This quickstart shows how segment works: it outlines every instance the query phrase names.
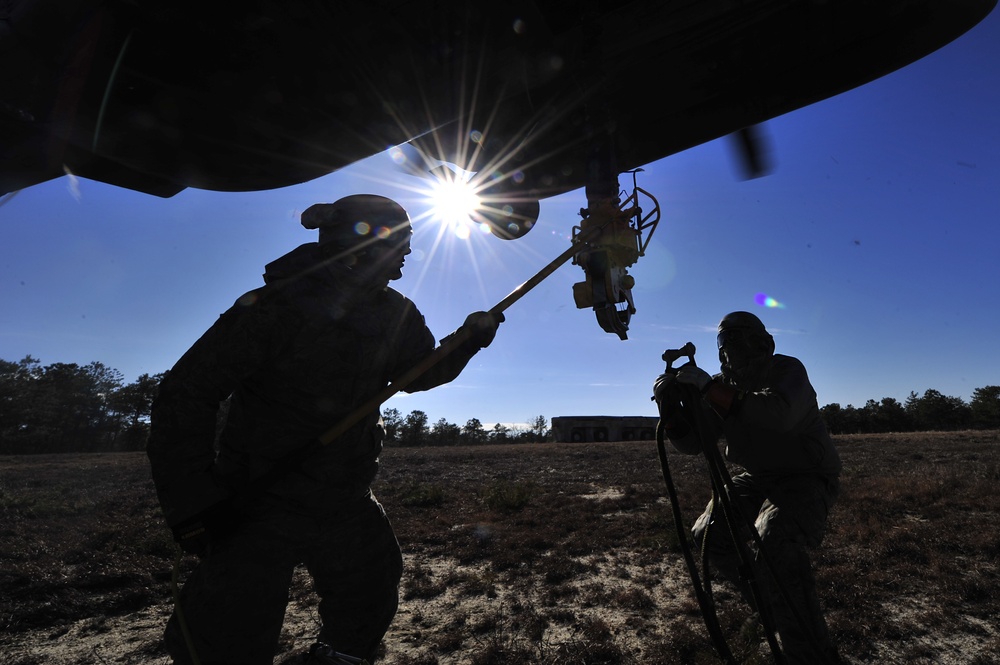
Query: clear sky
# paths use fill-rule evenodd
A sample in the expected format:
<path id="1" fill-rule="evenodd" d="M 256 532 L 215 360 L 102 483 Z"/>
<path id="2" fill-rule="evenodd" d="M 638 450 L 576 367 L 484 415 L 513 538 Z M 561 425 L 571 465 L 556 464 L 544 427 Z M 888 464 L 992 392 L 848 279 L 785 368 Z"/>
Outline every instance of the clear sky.
<path id="1" fill-rule="evenodd" d="M 803 359 L 822 404 L 863 405 L 868 399 L 897 398 L 931 389 L 968 401 L 975 389 L 1000 382 L 1000 9 L 965 36 L 915 64 L 863 87 L 768 122 L 776 163 L 773 175 L 752 181 L 738 180 L 725 141 L 710 143 L 646 166 L 638 184 L 658 197 L 664 215 L 644 258 L 634 267 L 636 313 L 626 342 L 600 330 L 592 311 L 575 309 L 570 286 L 584 277 L 581 268 L 567 264 L 511 308 L 494 344 L 477 356 L 458 380 L 433 392 L 394 396 L 386 405 L 402 411 L 424 410 L 431 420 L 524 423 L 537 415 L 656 415 L 649 395 L 665 349 L 695 342 L 699 364 L 715 371 L 714 327 L 725 312 L 744 308 L 759 315 L 775 337 L 778 351 Z M 309 183 L 267 192 L 227 193 L 187 190 L 167 200 L 69 176 L 23 190 L 0 209 L 0 358 L 15 362 L 29 354 L 45 364 L 102 362 L 133 382 L 140 374 L 165 371 L 241 293 L 260 285 L 263 265 L 315 236 L 299 226 L 298 214 L 309 204 L 361 191 L 399 199 L 415 219 L 414 251 L 395 287 L 416 301 L 438 339 L 455 329 L 469 311 L 488 309 L 568 247 L 569 234 L 586 202 L 582 190 L 544 201 L 537 227 L 522 240 L 506 242 L 475 231 L 466 240 L 428 220 L 419 180 L 399 173 L 385 154 Z M 758 294 L 773 298 L 781 307 L 757 305 Z"/>

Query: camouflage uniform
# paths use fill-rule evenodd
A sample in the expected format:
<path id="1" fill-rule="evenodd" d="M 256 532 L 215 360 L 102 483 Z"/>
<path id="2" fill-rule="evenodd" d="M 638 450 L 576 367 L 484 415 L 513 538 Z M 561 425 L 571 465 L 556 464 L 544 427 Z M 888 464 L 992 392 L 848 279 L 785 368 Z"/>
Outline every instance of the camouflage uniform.
<path id="1" fill-rule="evenodd" d="M 725 419 L 721 419 L 704 403 L 709 441 L 725 436 L 727 459 L 743 467 L 746 472 L 734 477 L 731 498 L 742 515 L 754 521 L 766 553 L 792 603 L 788 606 L 758 554 L 756 570 L 767 608 L 774 617 L 785 655 L 791 663 L 823 663 L 822 657 L 836 658 L 816 592 L 807 549 L 818 547 L 823 539 L 828 513 L 838 493 L 841 462 L 819 413 L 815 391 L 809 381 L 805 367 L 797 359 L 782 355 L 768 355 L 757 369 L 753 385 L 739 385 L 718 373 L 713 380 L 739 389 Z M 699 548 L 707 531 L 711 560 L 722 576 L 736 584 L 749 602 L 749 591 L 739 573 L 739 557 L 719 509 L 709 529 L 712 510 L 711 503 L 692 528 Z M 700 452 L 700 445 L 691 433 L 669 433 L 674 446 L 685 453 Z"/>
<path id="2" fill-rule="evenodd" d="M 325 262 L 319 244 L 304 244 L 266 267 L 265 286 L 239 298 L 165 376 L 154 405 L 148 453 L 157 490 L 168 524 L 175 525 L 238 490 L 289 452 L 313 440 L 433 351 L 436 341 L 413 303 L 390 287 L 371 288 L 342 263 Z M 376 475 L 384 431 L 377 408 L 339 438 L 273 484 L 264 495 L 241 507 L 230 533 L 213 540 L 182 591 L 181 607 L 201 663 L 271 663 L 282 624 L 293 567 L 303 563 L 314 580 L 323 627 L 319 638 L 339 651 L 371 660 L 397 609 L 401 553 L 388 519 L 368 488 Z M 423 390 L 454 379 L 479 347 L 465 344 L 406 390 Z M 166 631 L 167 648 L 177 663 L 191 662 L 176 612 Z M 214 448 L 219 403 L 231 396 L 227 422 Z"/>

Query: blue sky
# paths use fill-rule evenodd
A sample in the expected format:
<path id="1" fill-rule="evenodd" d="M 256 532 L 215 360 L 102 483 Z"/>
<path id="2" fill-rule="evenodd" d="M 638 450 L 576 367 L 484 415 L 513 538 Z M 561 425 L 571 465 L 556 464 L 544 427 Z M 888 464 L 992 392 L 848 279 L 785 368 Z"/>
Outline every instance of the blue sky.
<path id="1" fill-rule="evenodd" d="M 715 371 L 714 328 L 725 312 L 744 308 L 758 314 L 774 335 L 778 351 L 803 359 L 822 404 L 855 404 L 932 389 L 969 401 L 975 388 L 1000 384 L 1000 12 L 994 11 L 984 22 L 947 47 L 874 83 L 768 122 L 777 168 L 769 177 L 745 182 L 737 179 L 725 141 L 716 141 L 646 166 L 638 184 L 658 197 L 664 215 L 644 258 L 634 267 L 636 312 L 626 342 L 600 329 L 591 310 L 576 310 L 570 289 L 584 274 L 569 263 L 509 309 L 494 345 L 478 355 L 458 380 L 431 392 L 393 397 L 387 404 L 405 414 L 416 409 L 461 425 L 474 416 L 484 423 L 523 423 L 538 415 L 656 415 L 649 398 L 664 350 L 694 341 L 700 364 Z M 312 203 L 363 191 L 397 198 L 417 221 L 413 253 L 396 288 L 416 301 L 438 339 L 454 330 L 471 310 L 487 309 L 564 250 L 585 198 L 581 190 L 543 201 L 538 226 L 522 240 L 506 242 L 475 232 L 466 240 L 424 218 L 428 209 L 417 179 L 397 173 L 385 154 L 309 183 L 267 192 L 224 193 L 188 190 L 166 200 L 82 179 L 62 178 L 21 191 L 0 208 L 0 358 L 16 361 L 29 354 L 46 364 L 103 362 L 133 381 L 141 374 L 165 371 L 240 294 L 259 285 L 263 265 L 314 236 L 298 224 L 298 213 Z M 767 294 L 782 307 L 758 306 L 757 294 Z"/>

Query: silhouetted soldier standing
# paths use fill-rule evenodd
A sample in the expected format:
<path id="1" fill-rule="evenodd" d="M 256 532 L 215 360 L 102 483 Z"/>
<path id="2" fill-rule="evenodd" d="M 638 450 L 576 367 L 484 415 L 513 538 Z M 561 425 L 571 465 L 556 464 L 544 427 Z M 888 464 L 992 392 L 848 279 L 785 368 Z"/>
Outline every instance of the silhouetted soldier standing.
<path id="1" fill-rule="evenodd" d="M 355 194 L 331 204 L 315 204 L 302 213 L 302 225 L 319 231 L 319 242 L 302 245 L 265 267 L 265 286 L 241 296 L 166 374 L 154 405 L 148 453 L 158 495 L 168 524 L 176 531 L 193 520 L 209 526 L 203 537 L 184 539 L 184 547 L 201 558 L 182 591 L 180 606 L 166 626 L 166 648 L 176 663 L 192 663 L 192 648 L 202 663 L 272 664 L 283 620 L 293 568 L 304 563 L 319 595 L 320 641 L 336 651 L 372 661 L 397 609 L 402 559 L 391 525 L 369 488 L 377 472 L 384 431 L 376 408 L 338 439 L 321 448 L 250 501 L 235 508 L 225 501 L 288 454 L 318 437 L 432 352 L 436 342 L 414 304 L 387 284 L 400 277 L 405 255 L 410 253 L 411 224 L 405 210 L 388 198 Z M 432 388 L 455 379 L 474 354 L 490 344 L 503 317 L 479 311 L 465 319 L 471 338 L 405 389 L 410 392 Z M 215 449 L 216 422 L 221 402 L 231 397 L 227 421 Z"/>

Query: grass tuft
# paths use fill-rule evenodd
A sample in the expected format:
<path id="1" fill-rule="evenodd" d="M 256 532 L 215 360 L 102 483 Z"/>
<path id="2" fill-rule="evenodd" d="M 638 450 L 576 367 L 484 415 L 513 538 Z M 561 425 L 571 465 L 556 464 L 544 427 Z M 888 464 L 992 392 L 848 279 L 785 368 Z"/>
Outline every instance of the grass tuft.
<path id="1" fill-rule="evenodd" d="M 535 490 L 532 483 L 501 480 L 492 483 L 484 488 L 481 493 L 483 504 L 491 510 L 502 513 L 514 513 L 523 510 L 530 502 Z"/>

